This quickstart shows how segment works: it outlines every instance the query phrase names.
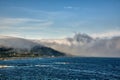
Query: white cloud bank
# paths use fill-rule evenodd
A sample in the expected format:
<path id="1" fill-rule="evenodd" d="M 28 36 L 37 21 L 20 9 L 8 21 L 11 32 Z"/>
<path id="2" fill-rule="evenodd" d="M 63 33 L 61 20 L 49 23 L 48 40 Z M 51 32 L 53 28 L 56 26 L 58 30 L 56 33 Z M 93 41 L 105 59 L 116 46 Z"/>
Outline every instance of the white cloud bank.
<path id="1" fill-rule="evenodd" d="M 94 38 L 90 36 L 85 34 L 80 34 L 78 33 L 76 34 L 72 37 L 71 38 L 57 39 L 49 39 L 35 40 L 32 41 L 39 43 L 43 45 L 45 45 L 52 48 L 57 50 L 63 52 L 67 53 L 69 55 L 80 56 L 95 57 L 120 57 L 120 36 L 114 36 L 110 38 L 109 37 L 103 38 Z M 3 42 L 1 42 L 0 41 L 0 45 L 1 43 L 2 45 L 4 41 L 5 44 L 7 43 L 5 41 L 7 41 L 8 44 L 9 40 L 3 40 L 2 39 L 5 37 L 3 36 L 2 35 L 1 39 Z M 24 46 L 24 44 L 21 44 L 21 46 Z M 12 38 L 12 42 L 14 39 L 15 38 Z M 19 43 L 18 41 L 17 44 Z M 9 44 L 11 44 L 10 42 Z"/>
<path id="2" fill-rule="evenodd" d="M 41 40 L 35 41 L 39 43 L 39 42 L 45 45 L 55 49 L 66 53 L 69 54 L 77 56 L 85 56 L 92 57 L 90 56 L 95 57 L 120 57 L 120 36 L 116 36 L 116 38 L 112 33 L 112 37 L 110 38 L 109 39 L 110 35 L 109 34 L 107 38 L 102 38 L 104 37 L 99 35 L 94 37 L 100 37 L 98 38 L 92 38 L 91 36 L 84 34 L 76 34 L 74 37 L 70 38 L 61 39 L 55 40 Z M 107 33 L 105 33 L 106 35 L 104 36 L 107 36 Z"/>

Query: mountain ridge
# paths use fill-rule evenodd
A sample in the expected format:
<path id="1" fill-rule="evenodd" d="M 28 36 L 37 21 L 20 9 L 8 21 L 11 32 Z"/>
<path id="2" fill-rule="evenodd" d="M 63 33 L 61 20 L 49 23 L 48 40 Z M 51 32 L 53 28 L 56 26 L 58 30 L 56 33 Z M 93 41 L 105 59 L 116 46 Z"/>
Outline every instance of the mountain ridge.
<path id="1" fill-rule="evenodd" d="M 50 56 L 65 56 L 65 53 L 63 53 L 59 51 L 53 49 L 49 47 L 43 45 L 39 43 L 39 44 L 35 42 L 32 41 L 32 40 L 20 38 L 7 36 L 3 36 L 1 37 L 0 38 L 0 57 L 35 57 L 39 56 L 40 57 L 47 56 L 45 57 Z"/>

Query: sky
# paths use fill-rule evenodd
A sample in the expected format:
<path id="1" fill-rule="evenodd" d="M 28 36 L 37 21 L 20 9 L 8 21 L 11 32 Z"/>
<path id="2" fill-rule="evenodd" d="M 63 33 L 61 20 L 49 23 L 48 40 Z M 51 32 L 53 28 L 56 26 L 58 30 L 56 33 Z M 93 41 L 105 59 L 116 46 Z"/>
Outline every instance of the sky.
<path id="1" fill-rule="evenodd" d="M 46 39 L 50 38 L 52 39 L 61 38 L 65 37 L 70 36 L 77 32 L 89 34 L 95 37 L 98 36 L 109 36 L 120 35 L 120 0 L 0 0 L 0 35 L 4 35 L 11 36 L 26 38 L 35 39 Z"/>

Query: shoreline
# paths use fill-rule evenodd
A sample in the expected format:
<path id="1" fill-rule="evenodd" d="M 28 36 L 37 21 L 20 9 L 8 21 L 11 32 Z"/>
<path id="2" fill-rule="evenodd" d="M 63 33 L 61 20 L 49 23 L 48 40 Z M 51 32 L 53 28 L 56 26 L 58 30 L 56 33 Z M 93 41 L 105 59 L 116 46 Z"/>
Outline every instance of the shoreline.
<path id="1" fill-rule="evenodd" d="M 36 58 L 54 58 L 67 57 L 79 57 L 77 56 L 41 56 L 43 57 L 39 56 L 37 57 L 33 57 L 27 56 L 29 57 L 4 57 L 0 58 L 0 61 L 8 60 L 12 60 L 23 59 Z M 81 58 L 120 58 L 120 57 L 90 57 L 82 56 L 78 56 Z"/>
<path id="2" fill-rule="evenodd" d="M 8 57 L 4 58 L 0 58 L 0 60 L 14 60 L 21 59 L 34 58 L 42 58 L 40 57 Z"/>
<path id="3" fill-rule="evenodd" d="M 69 57 L 67 56 L 45 56 L 41 57 L 40 56 L 36 57 L 10 57 L 0 58 L 0 61 L 8 60 L 12 60 L 23 59 L 36 58 L 52 58 L 65 57 Z"/>
<path id="4" fill-rule="evenodd" d="M 4 58 L 0 58 L 0 61 L 4 60 L 2 61 L 7 60 L 12 60 L 23 59 L 36 58 L 52 58 L 50 57 L 8 57 Z"/>

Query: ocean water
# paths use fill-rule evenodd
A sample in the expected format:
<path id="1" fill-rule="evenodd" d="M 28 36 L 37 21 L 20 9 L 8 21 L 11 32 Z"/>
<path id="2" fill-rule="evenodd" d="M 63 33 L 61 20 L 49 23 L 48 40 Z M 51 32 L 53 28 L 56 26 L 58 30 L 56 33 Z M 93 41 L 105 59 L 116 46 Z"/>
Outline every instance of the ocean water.
<path id="1" fill-rule="evenodd" d="M 0 66 L 3 65 L 5 66 L 2 68 L 0 68 L 0 80 L 120 80 L 120 58 L 94 58 L 74 57 L 62 57 L 58 58 L 32 58 L 19 60 L 10 60 L 0 61 Z"/>

